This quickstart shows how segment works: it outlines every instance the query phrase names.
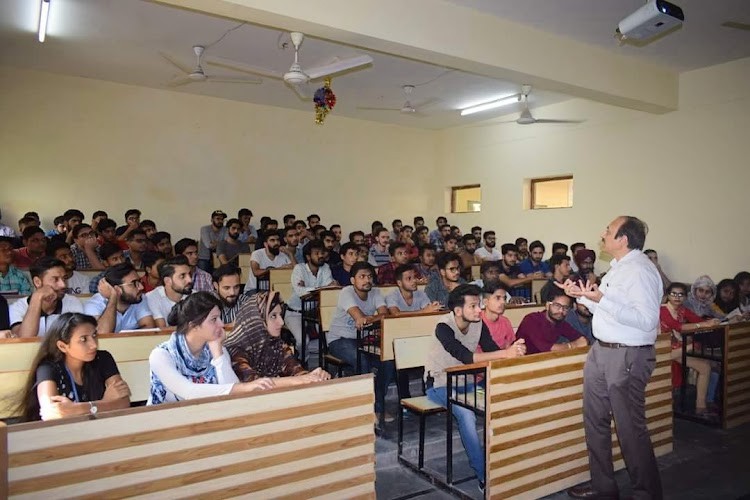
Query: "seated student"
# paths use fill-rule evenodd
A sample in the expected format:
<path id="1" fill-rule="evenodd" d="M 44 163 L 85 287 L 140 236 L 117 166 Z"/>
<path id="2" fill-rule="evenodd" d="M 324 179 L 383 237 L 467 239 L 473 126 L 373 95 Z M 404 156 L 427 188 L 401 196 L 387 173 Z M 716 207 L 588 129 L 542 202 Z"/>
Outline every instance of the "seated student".
<path id="1" fill-rule="evenodd" d="M 550 269 L 554 272 L 553 264 L 552 261 L 552 257 L 555 255 L 567 256 L 568 249 L 568 245 L 560 242 L 554 242 L 552 246 L 552 254 L 547 262 Z"/>
<path id="2" fill-rule="evenodd" d="M 496 261 L 500 260 L 502 256 L 500 252 L 496 248 L 496 236 L 495 231 L 484 231 L 483 238 L 484 242 L 481 248 L 478 248 L 475 254 L 480 260 L 485 261 L 487 260 Z"/>
<path id="3" fill-rule="evenodd" d="M 105 270 L 90 279 L 88 289 L 91 294 L 97 294 L 99 283 L 104 276 L 108 268 L 121 263 L 125 262 L 123 251 L 116 243 L 106 242 L 101 246 L 99 251 L 101 259 L 105 266 Z"/>
<path id="4" fill-rule="evenodd" d="M 419 250 L 413 238 L 414 231 L 412 226 L 406 225 L 402 227 L 397 241 L 399 241 L 405 244 L 407 248 L 407 253 L 409 257 L 410 262 L 418 258 L 418 254 Z"/>
<path id="5" fill-rule="evenodd" d="M 53 222 L 54 228 L 46 232 L 45 235 L 48 239 L 65 233 L 66 229 L 64 218 L 62 215 L 54 217 Z"/>
<path id="6" fill-rule="evenodd" d="M 80 210 L 74 209 L 68 209 L 63 214 L 63 222 L 66 230 L 61 234 L 53 238 L 56 241 L 66 241 L 69 245 L 73 243 L 73 237 L 72 232 L 75 227 L 83 222 L 84 218 L 84 214 Z"/>
<path id="7" fill-rule="evenodd" d="M 434 246 L 428 243 L 419 247 L 419 260 L 416 264 L 415 268 L 417 275 L 418 284 L 422 285 L 426 285 L 430 280 L 433 275 L 438 275 L 439 273 L 436 263 L 437 252 Z"/>
<path id="8" fill-rule="evenodd" d="M 349 242 L 342 244 L 339 252 L 341 259 L 340 265 L 335 266 L 331 266 L 331 271 L 333 279 L 340 285 L 345 286 L 350 283 L 351 277 L 350 272 L 353 265 L 357 262 L 358 256 L 358 248 L 354 243 Z"/>
<path id="9" fill-rule="evenodd" d="M 158 231 L 152 235 L 150 239 L 151 244 L 156 251 L 162 253 L 166 258 L 174 256 L 174 252 L 171 241 L 171 237 L 170 233 L 163 231 Z"/>
<path id="10" fill-rule="evenodd" d="M 263 247 L 256 250 L 250 256 L 251 271 L 244 289 L 244 293 L 249 295 L 255 292 L 257 288 L 257 279 L 265 275 L 269 268 L 284 269 L 293 267 L 291 261 L 287 255 L 280 252 L 280 239 L 276 229 L 260 232 L 263 240 Z"/>
<path id="11" fill-rule="evenodd" d="M 338 252 L 334 250 L 336 243 L 336 238 L 335 234 L 331 231 L 323 231 L 320 236 L 320 239 L 322 242 L 326 251 L 326 262 L 329 266 L 333 267 L 341 262 L 340 256 Z"/>
<path id="12" fill-rule="evenodd" d="M 539 303 L 543 304 L 550 301 L 553 291 L 558 290 L 558 288 L 554 283 L 564 283 L 571 275 L 570 257 L 566 255 L 555 254 L 549 260 L 553 275 L 540 291 Z"/>
<path id="13" fill-rule="evenodd" d="M 166 256 L 160 252 L 150 250 L 143 253 L 142 259 L 145 273 L 140 279 L 141 282 L 144 288 L 144 293 L 149 293 L 162 284 L 162 281 L 159 274 L 159 266 L 166 260 Z"/>
<path id="14" fill-rule="evenodd" d="M 137 209 L 128 209 L 124 215 L 126 225 L 117 228 L 116 233 L 122 249 L 127 251 L 128 247 L 127 242 L 129 239 L 132 232 L 138 230 L 140 231 L 140 223 L 141 211 Z"/>
<path id="15" fill-rule="evenodd" d="M 575 301 L 573 306 L 566 316 L 565 321 L 573 327 L 577 331 L 586 338 L 588 344 L 591 345 L 594 341 L 592 325 L 593 315 L 586 306 Z"/>
<path id="16" fill-rule="evenodd" d="M 525 340 L 528 354 L 556 351 L 587 346 L 587 339 L 565 321 L 566 316 L 573 304 L 573 299 L 565 294 L 560 288 L 555 287 L 546 303 L 546 310 L 527 314 L 521 322 L 517 331 L 517 338 Z M 565 338 L 569 342 L 557 343 L 561 337 Z"/>
<path id="17" fill-rule="evenodd" d="M 349 233 L 349 242 L 356 245 L 360 245 L 365 244 L 365 233 L 362 231 L 354 231 Z M 304 222 L 302 222 L 303 228 L 304 230 Z"/>
<path id="18" fill-rule="evenodd" d="M 82 223 L 75 226 L 72 230 L 72 235 L 74 243 L 70 246 L 70 250 L 74 258 L 75 264 L 77 269 L 105 269 L 97 253 L 98 242 L 96 238 L 96 233 L 89 224 Z"/>
<path id="19" fill-rule="evenodd" d="M 147 404 L 152 405 L 213 396 L 242 393 L 271 388 L 276 384 L 268 378 L 259 378 L 251 382 L 241 383 L 232 369 L 229 353 L 223 346 L 225 333 L 220 311 L 221 305 L 219 300 L 208 292 L 196 292 L 177 304 L 170 313 L 168 322 L 176 325 L 176 329 L 167 341 L 154 348 L 149 357 L 151 384 L 150 395 Z"/>
<path id="20" fill-rule="evenodd" d="M 64 263 L 66 272 L 65 278 L 68 289 L 67 293 L 78 295 L 87 294 L 89 286 L 89 278 L 76 270 L 76 263 L 69 246 L 66 242 L 59 240 L 54 240 L 49 243 L 47 247 L 47 255 L 59 260 Z"/>
<path id="21" fill-rule="evenodd" d="M 446 235 L 443 241 L 443 252 L 450 253 L 457 253 L 459 249 L 458 243 L 460 239 L 451 233 Z"/>
<path id="22" fill-rule="evenodd" d="M 506 285 L 497 279 L 496 281 L 488 281 L 482 290 L 484 307 L 481 313 L 481 318 L 483 323 L 504 358 L 511 358 L 522 356 L 526 353 L 525 339 L 517 339 L 510 320 L 504 316 L 508 291 Z M 482 353 L 481 344 L 478 348 Z"/>
<path id="23" fill-rule="evenodd" d="M 336 284 L 332 276 L 330 266 L 325 262 L 327 251 L 324 243 L 319 240 L 313 240 L 304 247 L 303 252 L 306 263 L 297 264 L 293 269 L 291 276 L 291 282 L 293 293 L 289 302 L 285 319 L 286 325 L 294 336 L 297 348 L 301 348 L 302 342 L 302 319 L 301 315 L 302 309 L 301 297 L 317 289 Z"/>
<path id="24" fill-rule="evenodd" d="M 573 274 L 578 275 L 579 273 L 579 268 L 577 264 L 576 258 L 576 253 L 582 250 L 586 250 L 586 244 L 582 242 L 577 242 L 570 245 L 570 252 L 572 257 L 571 261 L 572 271 L 573 269 Z"/>
<path id="25" fill-rule="evenodd" d="M 506 356 L 505 351 L 499 351 L 488 330 L 481 321 L 481 289 L 474 285 L 462 284 L 451 291 L 447 303 L 450 312 L 444 316 L 436 326 L 435 335 L 425 363 L 424 379 L 427 387 L 427 396 L 430 400 L 443 406 L 447 405 L 447 380 L 446 369 L 455 366 L 499 359 Z M 484 489 L 485 471 L 484 455 L 476 428 L 476 415 L 472 410 L 456 405 L 452 405 L 452 412 L 458 423 L 458 430 L 471 467 L 475 473 L 480 483 L 480 488 Z M 470 383 L 466 389 L 473 392 L 474 388 Z M 477 351 L 480 345 L 483 352 Z"/>
<path id="26" fill-rule="evenodd" d="M 226 325 L 232 325 L 242 305 L 247 301 L 248 297 L 241 293 L 241 286 L 240 282 L 241 272 L 239 268 L 231 264 L 227 264 L 218 267 L 212 274 L 214 292 L 221 302 L 221 311 L 222 321 Z"/>
<path id="27" fill-rule="evenodd" d="M 373 288 L 374 269 L 367 262 L 358 262 L 351 269 L 351 285 L 345 287 L 340 291 L 338 300 L 327 337 L 329 353 L 347 363 L 352 369 L 356 366 L 357 350 L 357 330 L 367 324 L 375 322 L 388 313 L 382 294 Z M 390 422 L 394 420 L 392 416 L 384 413 L 385 397 L 388 386 L 395 376 L 395 367 L 392 362 L 380 363 L 379 359 L 375 359 L 365 354 L 361 359 L 363 373 L 375 371 L 375 411 L 379 420 Z"/>
<path id="28" fill-rule="evenodd" d="M 121 376 L 115 361 L 109 351 L 98 350 L 97 323 L 93 317 L 78 313 L 63 313 L 49 329 L 32 364 L 19 407 L 24 421 L 49 420 L 84 415 L 96 416 L 98 412 L 128 408 L 130 404 L 130 389 Z"/>
<path id="29" fill-rule="evenodd" d="M 656 267 L 662 280 L 665 291 L 671 282 L 671 280 L 667 276 L 663 270 L 659 262 L 658 257 L 658 253 L 652 249 L 648 249 L 643 252 L 652 262 Z"/>
<path id="30" fill-rule="evenodd" d="M 254 244 L 258 237 L 257 229 L 250 223 L 253 217 L 253 212 L 247 208 L 243 208 L 238 211 L 237 217 L 241 223 L 241 228 L 240 241 L 250 244 Z"/>
<path id="31" fill-rule="evenodd" d="M 217 243 L 216 254 L 221 264 L 233 263 L 237 266 L 239 253 L 249 253 L 250 249 L 248 243 L 239 241 L 241 230 L 241 222 L 237 219 L 230 219 L 226 222 L 225 231 L 225 237 Z"/>
<path id="32" fill-rule="evenodd" d="M 209 273 L 197 267 L 198 259 L 198 245 L 196 241 L 188 238 L 184 238 L 175 243 L 174 248 L 175 255 L 183 255 L 187 257 L 190 268 L 194 291 L 205 291 L 209 292 L 213 291 L 212 277 Z"/>
<path id="33" fill-rule="evenodd" d="M 364 239 L 363 244 L 367 245 L 368 249 L 377 242 L 376 240 L 379 229 L 383 228 L 383 224 L 380 220 L 376 220 L 371 223 L 371 233 L 364 235 Z"/>
<path id="34" fill-rule="evenodd" d="M 382 266 L 390 262 L 391 257 L 388 250 L 389 241 L 390 241 L 389 231 L 385 227 L 380 227 L 373 232 L 375 240 L 373 244 L 370 246 L 368 262 L 375 268 Z"/>
<path id="35" fill-rule="evenodd" d="M 331 375 L 319 367 L 309 373 L 283 342 L 281 335 L 284 324 L 284 305 L 278 292 L 258 292 L 249 298 L 238 314 L 235 327 L 228 336 L 224 344 L 231 357 L 232 367 L 241 382 L 250 382 L 262 377 L 267 377 L 273 380 L 275 387 L 282 387 L 300 385 L 331 379 Z"/>
<path id="36" fill-rule="evenodd" d="M 397 289 L 390 292 L 385 298 L 385 303 L 389 313 L 395 315 L 405 312 L 435 312 L 441 309 L 440 303 L 431 301 L 425 292 L 418 289 L 418 284 L 414 267 L 409 264 L 402 264 L 397 267 L 395 271 L 395 281 L 398 287 Z"/>
<path id="37" fill-rule="evenodd" d="M 448 238 L 452 236 L 451 233 L 451 226 L 447 224 L 438 224 L 438 229 L 434 230 L 430 233 L 429 242 L 430 244 L 434 245 L 438 252 L 443 252 L 447 251 L 445 247 Z"/>
<path id="38" fill-rule="evenodd" d="M 124 253 L 125 257 L 133 266 L 137 270 L 143 270 L 143 266 L 142 255 L 147 249 L 148 240 L 145 233 L 142 229 L 138 228 L 131 231 L 126 240 L 128 248 Z"/>
<path id="39" fill-rule="evenodd" d="M 480 266 L 480 278 L 471 282 L 471 284 L 475 285 L 481 288 L 485 287 L 485 283 L 499 281 L 499 277 L 501 270 L 501 266 L 499 261 L 484 261 Z"/>
<path id="40" fill-rule="evenodd" d="M 11 237 L 0 236 L 0 291 L 5 292 L 15 292 L 21 295 L 27 295 L 31 293 L 31 285 L 26 275 L 17 268 L 13 263 L 14 256 L 13 253 L 13 243 Z"/>
<path id="41" fill-rule="evenodd" d="M 716 286 L 712 279 L 707 275 L 703 275 L 696 279 L 692 285 L 685 301 L 684 306 L 700 317 L 709 319 L 714 318 L 724 319 L 724 315 L 717 313 L 712 306 L 716 293 Z"/>
<path id="42" fill-rule="evenodd" d="M 481 259 L 476 255 L 477 245 L 477 241 L 473 234 L 467 234 L 462 237 L 462 249 L 457 253 L 461 259 L 462 270 L 463 268 L 462 277 L 468 281 L 472 279 L 472 265 L 481 265 L 482 263 Z"/>
<path id="43" fill-rule="evenodd" d="M 167 322 L 169 315 L 175 304 L 179 302 L 192 293 L 192 279 L 187 259 L 184 255 L 178 255 L 162 262 L 158 269 L 160 279 L 163 284 L 145 295 L 147 303 L 157 327 L 162 328 L 175 325 Z"/>
<path id="44" fill-rule="evenodd" d="M 153 235 L 157 233 L 157 228 L 155 222 L 149 219 L 147 219 L 140 222 L 139 227 L 142 231 L 143 230 L 149 242 L 147 243 L 149 247 L 148 249 L 153 251 L 155 248 L 150 247 L 150 240 Z"/>
<path id="45" fill-rule="evenodd" d="M 387 246 L 391 261 L 377 268 L 377 282 L 379 286 L 392 285 L 396 284 L 396 275 L 395 271 L 397 267 L 408 264 L 409 262 L 408 251 L 405 243 L 399 242 L 394 242 Z"/>
<path id="46" fill-rule="evenodd" d="M 64 264 L 59 260 L 49 257 L 43 257 L 29 270 L 35 290 L 30 297 L 19 299 L 9 307 L 9 312 L 12 335 L 16 337 L 28 337 L 43 336 L 62 313 L 71 312 L 83 313 L 83 307 L 80 301 L 75 297 L 66 293 L 67 288 L 64 278 L 66 272 Z"/>
<path id="47" fill-rule="evenodd" d="M 739 288 L 733 279 L 722 279 L 717 286 L 717 293 L 712 306 L 715 313 L 728 320 L 733 321 L 739 321 L 744 319 L 739 307 Z M 745 315 L 750 316 L 747 312 Z"/>
<path id="48" fill-rule="evenodd" d="M 23 247 L 13 251 L 14 257 L 14 265 L 20 269 L 29 269 L 37 260 L 45 255 L 47 243 L 47 239 L 44 234 L 44 232 L 39 226 L 30 226 L 23 231 L 22 236 Z"/>
<path id="49" fill-rule="evenodd" d="M 281 252 L 287 255 L 292 264 L 304 263 L 304 256 L 302 255 L 303 247 L 300 243 L 299 231 L 293 226 L 287 227 L 280 231 L 280 235 L 283 244 L 279 247 Z"/>
<path id="50" fill-rule="evenodd" d="M 667 290 L 667 303 L 660 306 L 660 321 L 662 333 L 672 333 L 672 343 L 671 359 L 678 362 L 682 361 L 682 347 L 683 339 L 681 334 L 694 331 L 698 329 L 719 325 L 719 319 L 715 318 L 706 320 L 683 305 L 687 294 L 687 285 L 672 281 Z M 706 416 L 712 416 L 716 414 L 708 411 L 706 398 L 708 391 L 711 374 L 711 363 L 707 360 L 688 356 L 687 361 L 688 367 L 696 370 L 698 377 L 696 383 L 696 413 Z"/>
<path id="51" fill-rule="evenodd" d="M 455 288 L 465 282 L 460 276 L 461 272 L 460 259 L 457 254 L 444 252 L 438 255 L 437 264 L 440 274 L 432 275 L 428 284 L 425 289 L 425 292 L 431 301 L 439 302 L 443 307 L 447 305 L 449 293 Z"/>
<path id="52" fill-rule="evenodd" d="M 420 248 L 426 245 L 431 245 L 429 239 L 429 229 L 424 225 L 415 228 L 413 235 L 413 239 L 416 246 Z"/>
<path id="53" fill-rule="evenodd" d="M 528 240 L 523 237 L 519 237 L 515 240 L 515 244 L 518 249 L 518 259 L 520 263 L 526 260 L 530 257 Z M 532 274 L 530 273 L 524 272 L 524 274 Z"/>
<path id="54" fill-rule="evenodd" d="M 97 318 L 99 333 L 115 333 L 125 330 L 134 330 L 146 328 L 152 328 L 156 326 L 153 316 L 146 301 L 143 300 L 143 288 L 136 271 L 130 263 L 126 262 L 109 268 L 99 286 L 99 292 L 91 297 L 84 306 L 84 312 Z"/>
<path id="55" fill-rule="evenodd" d="M 577 283 L 578 281 L 596 283 L 598 282 L 598 278 L 594 271 L 594 267 L 596 258 L 596 254 L 592 249 L 581 248 L 576 251 L 573 257 L 577 270 L 571 277 L 572 280 Z"/>
<path id="56" fill-rule="evenodd" d="M 510 289 L 510 293 L 514 296 L 523 298 L 526 302 L 530 300 L 530 284 L 533 279 L 543 278 L 542 272 L 536 272 L 529 276 L 524 275 L 520 270 L 517 264 L 518 260 L 518 250 L 515 244 L 509 243 L 502 245 L 501 249 L 502 257 L 500 261 L 501 265 L 501 271 L 498 279 L 507 285 Z"/>
<path id="57" fill-rule="evenodd" d="M 358 245 L 358 256 L 357 261 L 360 262 L 368 262 L 369 264 L 369 255 L 370 247 L 365 244 L 361 244 L 363 245 Z"/>
<path id="58" fill-rule="evenodd" d="M 524 275 L 529 275 L 540 272 L 547 278 L 552 278 L 552 272 L 548 263 L 543 260 L 543 258 L 545 251 L 545 245 L 540 241 L 535 239 L 529 246 L 528 258 L 519 263 L 519 269 Z"/>
<path id="59" fill-rule="evenodd" d="M 734 281 L 737 285 L 739 289 L 739 306 L 742 313 L 750 313 L 750 272 L 745 271 L 741 271 L 734 277 Z"/>
<path id="60" fill-rule="evenodd" d="M 334 235 L 335 241 L 333 249 L 336 253 L 339 253 L 342 242 L 342 229 L 340 224 L 332 224 L 329 229 Z"/>
<path id="61" fill-rule="evenodd" d="M 104 220 L 108 219 L 108 213 L 102 210 L 97 210 L 93 212 L 91 220 L 91 226 L 95 233 L 99 233 L 99 224 Z"/>

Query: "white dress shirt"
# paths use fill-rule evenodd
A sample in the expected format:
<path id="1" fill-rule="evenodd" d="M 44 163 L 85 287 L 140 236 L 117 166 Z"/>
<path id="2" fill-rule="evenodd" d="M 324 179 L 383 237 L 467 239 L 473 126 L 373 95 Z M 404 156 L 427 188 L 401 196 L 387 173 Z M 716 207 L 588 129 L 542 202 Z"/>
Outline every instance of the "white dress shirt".
<path id="1" fill-rule="evenodd" d="M 594 337 L 604 342 L 625 344 L 631 346 L 654 345 L 660 324 L 659 311 L 663 288 L 662 281 L 657 269 L 647 256 L 639 250 L 632 250 L 620 260 L 613 259 L 610 264 L 610 269 L 604 277 L 599 288 L 603 295 L 598 303 L 582 296 L 578 301 L 586 306 L 594 315 L 592 324 Z"/>
<path id="2" fill-rule="evenodd" d="M 324 264 L 318 268 L 317 276 L 312 273 L 308 264 L 298 264 L 293 268 L 291 276 L 291 282 L 294 293 L 288 302 L 289 307 L 297 310 L 301 310 L 301 296 L 305 295 L 316 289 L 329 285 L 333 282 L 333 279 L 329 264 Z"/>

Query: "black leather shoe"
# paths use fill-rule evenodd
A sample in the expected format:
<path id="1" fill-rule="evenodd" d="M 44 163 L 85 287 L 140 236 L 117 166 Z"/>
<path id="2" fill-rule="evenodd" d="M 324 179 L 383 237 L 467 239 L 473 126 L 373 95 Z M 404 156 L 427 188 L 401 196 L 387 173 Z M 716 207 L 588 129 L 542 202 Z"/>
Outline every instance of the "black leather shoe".
<path id="1" fill-rule="evenodd" d="M 599 494 L 592 489 L 591 483 L 585 483 L 573 487 L 567 490 L 567 493 L 570 497 L 580 499 L 617 500 L 620 497 L 616 494 Z"/>

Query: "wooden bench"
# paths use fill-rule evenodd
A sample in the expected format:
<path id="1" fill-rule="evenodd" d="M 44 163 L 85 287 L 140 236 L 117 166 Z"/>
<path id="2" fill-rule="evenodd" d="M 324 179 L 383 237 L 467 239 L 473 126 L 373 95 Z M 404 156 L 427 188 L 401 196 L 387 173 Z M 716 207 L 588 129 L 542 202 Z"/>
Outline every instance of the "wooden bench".
<path id="1" fill-rule="evenodd" d="M 168 339 L 173 329 L 155 332 L 148 332 L 105 334 L 99 336 L 99 348 L 110 352 L 115 360 L 123 378 L 128 384 L 132 393 L 131 402 L 147 401 L 150 390 L 150 372 L 148 358 L 154 347 Z M 35 338 L 7 339 L 0 342 L 0 418 L 7 418 L 15 416 L 13 411 L 28 376 L 31 365 L 41 343 L 41 337 Z"/>
<path id="2" fill-rule="evenodd" d="M 486 452 L 488 496 L 500 498 L 537 498 L 560 491 L 589 479 L 588 457 L 584 436 L 582 408 L 583 380 L 583 367 L 589 347 L 585 347 L 565 351 L 536 354 L 514 359 L 496 361 L 489 364 L 486 396 L 489 408 L 486 414 L 487 443 Z M 656 457 L 673 451 L 673 429 L 670 344 L 669 336 L 661 335 L 656 342 L 656 367 L 646 388 L 646 418 Z M 613 425 L 612 431 L 614 464 L 616 470 L 625 467 Z"/>
<path id="3" fill-rule="evenodd" d="M 0 498 L 117 498 L 145 495 L 155 498 L 224 498 L 246 496 L 261 498 L 375 498 L 375 458 L 373 420 L 373 384 L 371 374 L 291 388 L 218 397 L 102 413 L 94 420 L 84 417 L 6 426 L 0 423 Z"/>
<path id="4" fill-rule="evenodd" d="M 724 343 L 725 347 L 723 369 L 723 397 L 722 425 L 725 429 L 734 427 L 750 421 L 750 321 L 726 325 L 724 333 Z"/>

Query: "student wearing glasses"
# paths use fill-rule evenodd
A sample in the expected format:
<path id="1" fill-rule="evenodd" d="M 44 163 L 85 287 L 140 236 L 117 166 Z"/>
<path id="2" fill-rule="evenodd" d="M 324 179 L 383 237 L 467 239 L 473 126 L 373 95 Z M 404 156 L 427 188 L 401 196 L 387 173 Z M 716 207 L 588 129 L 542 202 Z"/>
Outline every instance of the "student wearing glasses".
<path id="1" fill-rule="evenodd" d="M 573 304 L 572 298 L 566 295 L 564 291 L 558 288 L 550 289 L 550 295 L 547 302 L 545 311 L 527 314 L 522 321 L 516 333 L 516 339 L 524 339 L 526 346 L 526 354 L 532 354 L 551 351 L 558 351 L 587 346 L 587 339 L 565 321 L 566 316 Z M 560 339 L 568 340 L 560 343 Z"/>
<path id="2" fill-rule="evenodd" d="M 688 292 L 688 286 L 678 282 L 672 282 L 667 289 L 667 303 L 660 307 L 660 324 L 662 333 L 671 333 L 671 357 L 673 361 L 682 362 L 682 346 L 683 342 L 682 333 L 692 332 L 702 328 L 708 328 L 718 325 L 719 319 L 711 319 L 705 320 L 684 305 Z M 711 416 L 707 406 L 707 396 L 711 371 L 711 366 L 708 360 L 687 356 L 687 367 L 695 369 L 698 375 L 696 383 L 696 413 L 703 416 Z"/>
<path id="3" fill-rule="evenodd" d="M 156 326 L 152 313 L 143 295 L 143 286 L 136 271 L 131 264 L 127 262 L 110 267 L 99 284 L 99 292 L 89 299 L 85 305 L 84 312 L 97 318 L 100 333 L 116 332 L 148 328 L 152 328 Z"/>

